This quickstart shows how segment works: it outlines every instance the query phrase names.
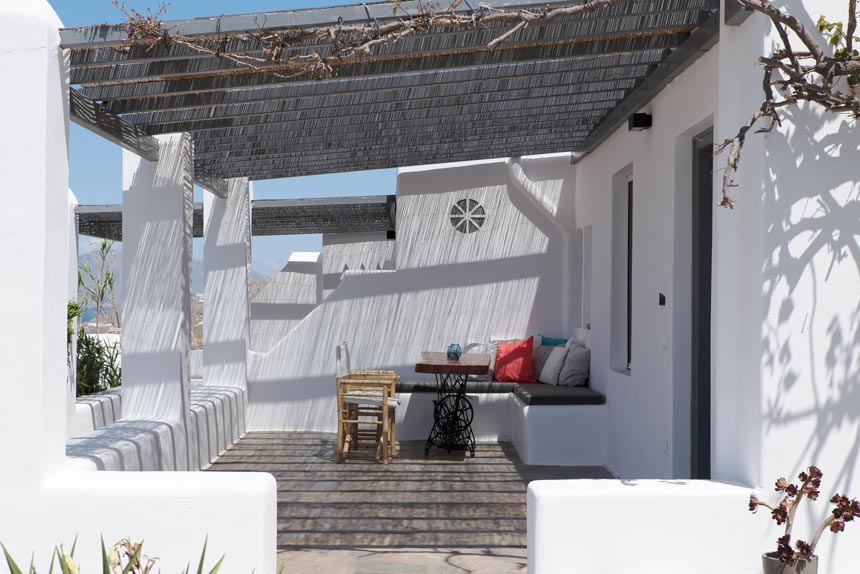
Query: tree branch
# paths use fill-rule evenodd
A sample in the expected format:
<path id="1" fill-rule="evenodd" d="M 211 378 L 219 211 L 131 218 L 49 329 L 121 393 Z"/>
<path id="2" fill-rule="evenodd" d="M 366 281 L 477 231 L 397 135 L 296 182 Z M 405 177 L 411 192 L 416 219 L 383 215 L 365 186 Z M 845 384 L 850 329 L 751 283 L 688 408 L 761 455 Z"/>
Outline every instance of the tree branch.
<path id="1" fill-rule="evenodd" d="M 832 25 L 822 19 L 819 23 L 819 30 L 826 34 L 830 32 L 831 43 L 837 48 L 832 56 L 828 56 L 817 37 L 807 29 L 799 19 L 773 5 L 767 0 L 737 0 L 743 5 L 770 18 L 782 44 L 772 55 L 758 58 L 764 68 L 763 82 L 764 100 L 759 109 L 739 130 L 735 136 L 726 140 L 715 149 L 715 156 L 729 149 L 723 174 L 721 206 L 733 208 L 735 202 L 731 195 L 731 189 L 737 186 L 732 177 L 737 171 L 747 134 L 760 119 L 770 117 L 769 126 L 758 129 L 755 133 L 770 133 L 780 122 L 778 109 L 804 101 L 818 105 L 831 112 L 849 114 L 860 120 L 860 103 L 852 91 L 847 93 L 838 89 L 839 80 L 845 78 L 851 87 L 860 81 L 860 58 L 853 53 L 853 38 L 856 28 L 857 0 L 849 0 L 849 17 L 845 37 L 841 36 L 841 27 L 831 31 Z M 789 32 L 802 42 L 807 51 L 801 52 L 794 50 Z M 839 49 L 843 41 L 845 49 Z"/>

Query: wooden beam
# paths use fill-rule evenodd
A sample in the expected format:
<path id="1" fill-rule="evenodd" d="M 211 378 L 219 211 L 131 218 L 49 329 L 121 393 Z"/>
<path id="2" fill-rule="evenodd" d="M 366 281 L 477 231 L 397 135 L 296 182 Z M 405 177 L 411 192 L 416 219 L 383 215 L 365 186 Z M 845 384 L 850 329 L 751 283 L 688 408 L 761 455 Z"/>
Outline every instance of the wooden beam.
<path id="1" fill-rule="evenodd" d="M 222 199 L 226 199 L 228 192 L 228 184 L 227 180 L 206 174 L 198 171 L 195 175 L 194 180 L 197 185 Z"/>
<path id="2" fill-rule="evenodd" d="M 739 3 L 737 0 L 725 0 L 724 15 L 724 24 L 727 26 L 739 26 L 749 18 L 753 11 Z"/>
<path id="3" fill-rule="evenodd" d="M 70 119 L 79 125 L 140 156 L 149 161 L 158 161 L 159 157 L 158 143 L 155 138 L 147 134 L 137 126 L 111 112 L 98 103 L 87 98 L 76 89 L 70 87 Z"/>

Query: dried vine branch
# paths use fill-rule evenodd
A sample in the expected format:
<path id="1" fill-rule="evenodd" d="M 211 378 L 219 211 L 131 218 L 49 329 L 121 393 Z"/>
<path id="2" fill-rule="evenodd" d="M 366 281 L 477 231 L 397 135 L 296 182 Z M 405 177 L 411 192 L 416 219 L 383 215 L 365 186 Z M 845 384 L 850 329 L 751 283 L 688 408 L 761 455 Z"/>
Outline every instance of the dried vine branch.
<path id="1" fill-rule="evenodd" d="M 495 49 L 516 33 L 529 26 L 546 24 L 558 18 L 596 10 L 636 0 L 595 0 L 571 2 L 557 7 L 545 6 L 539 10 L 508 10 L 496 9 L 484 2 L 469 14 L 459 12 L 466 0 L 453 0 L 444 9 L 420 1 L 418 11 L 390 21 L 362 24 L 278 30 L 262 30 L 242 34 L 241 39 L 258 41 L 262 47 L 262 58 L 251 54 L 220 51 L 209 38 L 187 36 L 176 32 L 160 17 L 168 6 L 163 3 L 155 13 L 142 14 L 117 1 L 113 3 L 126 17 L 126 22 L 122 24 L 129 36 L 124 45 L 143 45 L 148 47 L 180 45 L 192 51 L 225 60 L 247 68 L 252 71 L 287 78 L 309 75 L 320 79 L 336 76 L 338 67 L 356 62 L 383 46 L 393 44 L 406 37 L 435 28 L 478 29 L 493 24 L 499 24 L 510 27 L 486 45 L 489 50 Z M 332 46 L 330 54 L 323 56 L 319 52 L 291 55 L 291 50 L 307 40 L 326 42 Z M 393 17 L 399 12 L 406 14 L 398 2 L 391 2 Z"/>
<path id="2" fill-rule="evenodd" d="M 254 73 L 267 73 L 284 79 L 305 76 L 321 79 L 336 76 L 339 67 L 358 62 L 383 46 L 393 44 L 406 37 L 435 28 L 478 29 L 494 24 L 506 29 L 485 46 L 492 51 L 518 32 L 529 26 L 546 24 L 558 18 L 596 10 L 637 0 L 592 0 L 533 10 L 498 10 L 485 2 L 470 13 L 457 12 L 467 0 L 451 0 L 445 9 L 422 1 L 416 13 L 406 14 L 399 1 L 392 2 L 393 17 L 400 11 L 404 16 L 386 21 L 361 24 L 248 32 L 234 38 L 258 41 L 263 56 L 219 50 L 225 37 L 213 39 L 179 34 L 160 18 L 167 5 L 163 4 L 155 13 L 142 14 L 117 2 L 113 3 L 126 15 L 127 46 L 166 47 L 181 45 L 189 50 L 231 62 Z M 736 205 L 730 191 L 737 186 L 733 178 L 739 167 L 743 147 L 748 133 L 769 133 L 780 124 L 779 109 L 804 101 L 816 104 L 833 113 L 847 113 L 860 120 L 860 105 L 855 88 L 860 88 L 860 55 L 855 47 L 860 41 L 857 35 L 857 0 L 848 0 L 848 25 L 819 20 L 817 29 L 828 41 L 829 45 L 822 46 L 816 35 L 808 30 L 798 18 L 776 7 L 768 0 L 736 0 L 744 6 L 770 18 L 781 40 L 781 46 L 770 55 L 758 58 L 764 70 L 762 84 L 764 99 L 760 107 L 732 138 L 728 138 L 717 146 L 715 156 L 729 150 L 723 174 L 721 206 L 732 208 Z M 309 41 L 325 42 L 332 50 L 325 56 L 319 51 L 295 54 L 302 43 Z M 792 46 L 792 35 L 804 46 L 801 51 Z M 768 123 L 756 129 L 761 120 Z"/>
<path id="3" fill-rule="evenodd" d="M 748 134 L 761 119 L 768 119 L 767 125 L 757 129 L 754 133 L 770 133 L 780 122 L 779 109 L 803 101 L 816 104 L 831 112 L 850 114 L 855 120 L 860 118 L 860 101 L 855 90 L 860 84 L 860 55 L 854 47 L 860 40 L 854 35 L 857 27 L 857 0 L 849 0 L 847 26 L 843 29 L 842 22 L 830 23 L 822 17 L 818 23 L 818 31 L 828 39 L 829 45 L 826 50 L 798 18 L 774 6 L 767 0 L 737 0 L 743 5 L 770 18 L 778 33 L 782 44 L 771 56 L 761 56 L 758 61 L 764 68 L 762 85 L 764 100 L 759 109 L 738 131 L 734 137 L 725 140 L 716 148 L 715 156 L 729 150 L 723 177 L 721 206 L 733 208 L 735 201 L 731 195 L 731 189 L 737 186 L 732 177 L 738 170 L 742 150 Z M 805 49 L 801 51 L 792 46 L 790 31 Z"/>

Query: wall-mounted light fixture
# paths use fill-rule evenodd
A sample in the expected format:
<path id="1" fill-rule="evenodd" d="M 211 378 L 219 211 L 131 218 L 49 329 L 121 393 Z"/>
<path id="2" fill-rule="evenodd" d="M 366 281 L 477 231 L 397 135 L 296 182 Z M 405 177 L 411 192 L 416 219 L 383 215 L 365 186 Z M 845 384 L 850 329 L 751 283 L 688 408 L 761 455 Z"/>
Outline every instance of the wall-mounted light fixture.
<path id="1" fill-rule="evenodd" d="M 643 131 L 652 127 L 652 115 L 645 113 L 635 113 L 629 117 L 628 124 L 628 131 Z"/>

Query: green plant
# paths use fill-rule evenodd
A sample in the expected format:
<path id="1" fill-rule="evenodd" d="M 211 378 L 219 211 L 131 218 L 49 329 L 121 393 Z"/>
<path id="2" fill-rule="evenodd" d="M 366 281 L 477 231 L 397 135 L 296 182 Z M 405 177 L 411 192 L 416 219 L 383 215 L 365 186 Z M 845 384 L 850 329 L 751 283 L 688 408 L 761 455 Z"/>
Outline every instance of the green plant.
<path id="1" fill-rule="evenodd" d="M 102 574 L 152 574 L 159 558 L 151 558 L 142 553 L 143 542 L 136 543 L 126 538 L 108 548 L 101 539 Z M 61 574 L 79 574 L 80 568 L 74 560 L 77 537 L 70 552 L 66 553 L 62 545 L 54 548 L 48 574 L 53 574 L 55 564 L 59 564 Z M 24 571 L 20 568 L 4 545 L 0 543 L 2 549 L 11 574 L 24 574 Z M 198 563 L 196 574 L 205 574 L 204 567 L 208 540 L 207 535 Z M 207 574 L 217 574 L 226 556 L 222 555 L 213 567 L 209 570 Z M 26 574 L 37 574 L 33 556 Z M 190 562 L 181 574 L 190 574 Z"/>
<path id="2" fill-rule="evenodd" d="M 82 329 L 78 334 L 77 355 L 77 397 L 106 390 L 120 386 L 122 381 L 121 370 L 119 363 L 119 357 L 120 351 L 119 344 L 109 344 L 102 341 L 96 336 L 85 334 Z"/>
<path id="3" fill-rule="evenodd" d="M 96 333 L 100 332 L 100 323 L 101 315 L 106 305 L 110 305 L 116 327 L 120 328 L 120 313 L 116 302 L 115 285 L 115 276 L 111 268 L 114 258 L 115 241 L 102 240 L 96 253 L 96 264 L 95 268 L 85 260 L 79 263 L 78 284 L 82 301 L 93 306 L 95 313 L 94 317 Z"/>
<path id="4" fill-rule="evenodd" d="M 84 308 L 75 300 L 69 300 L 67 303 L 67 364 L 71 364 L 72 350 L 72 344 L 76 329 L 77 320 L 84 314 Z"/>

